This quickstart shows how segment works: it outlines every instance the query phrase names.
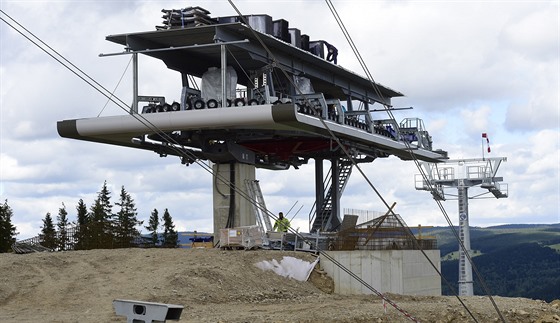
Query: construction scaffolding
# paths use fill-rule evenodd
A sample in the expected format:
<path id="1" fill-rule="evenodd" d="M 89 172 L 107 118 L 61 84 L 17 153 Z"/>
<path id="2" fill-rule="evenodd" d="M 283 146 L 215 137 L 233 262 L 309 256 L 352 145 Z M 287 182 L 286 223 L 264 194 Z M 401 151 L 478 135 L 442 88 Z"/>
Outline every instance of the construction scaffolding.
<path id="1" fill-rule="evenodd" d="M 420 248 L 423 250 L 432 250 L 437 249 L 437 240 L 433 237 L 429 236 L 421 237 L 415 237 L 409 227 L 401 226 L 404 222 L 398 214 L 387 214 L 349 228 L 343 229 L 335 235 L 331 236 L 328 248 L 330 250 L 417 250 Z M 351 216 L 345 214 L 345 218 Z"/>

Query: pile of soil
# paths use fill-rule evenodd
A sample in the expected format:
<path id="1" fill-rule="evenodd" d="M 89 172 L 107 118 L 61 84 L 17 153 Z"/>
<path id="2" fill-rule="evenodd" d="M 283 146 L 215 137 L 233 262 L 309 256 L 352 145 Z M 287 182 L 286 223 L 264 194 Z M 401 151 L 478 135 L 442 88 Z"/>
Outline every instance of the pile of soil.
<path id="1" fill-rule="evenodd" d="M 314 270 L 308 282 L 301 282 L 259 269 L 254 264 L 261 261 L 275 259 L 279 261 L 286 255 L 312 262 L 316 257 L 310 253 L 257 250 L 181 249 L 119 249 L 23 254 L 0 254 L 0 322 L 126 322 L 126 316 L 116 316 L 112 303 L 115 298 L 183 305 L 180 322 L 411 322 L 411 320 L 388 304 L 385 309 L 380 298 L 372 295 L 346 296 L 333 294 L 333 281 L 319 269 Z M 455 297 L 386 295 L 412 316 L 422 322 L 472 322 L 468 313 Z M 523 322 L 560 323 L 560 300 L 549 303 L 532 299 L 493 297 L 506 322 Z M 488 297 L 472 296 L 463 299 L 469 309 L 479 322 L 499 322 L 499 317 Z"/>

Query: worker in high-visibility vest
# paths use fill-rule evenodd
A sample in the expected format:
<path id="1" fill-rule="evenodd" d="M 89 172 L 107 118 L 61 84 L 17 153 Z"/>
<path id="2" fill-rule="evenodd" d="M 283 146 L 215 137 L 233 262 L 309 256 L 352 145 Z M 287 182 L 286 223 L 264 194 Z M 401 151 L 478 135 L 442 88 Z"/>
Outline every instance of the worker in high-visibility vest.
<path id="1" fill-rule="evenodd" d="M 279 212 L 279 214 L 278 218 L 275 223 L 273 229 L 278 232 L 287 232 L 290 227 L 290 221 L 286 218 L 284 218 L 283 213 L 284 212 Z"/>

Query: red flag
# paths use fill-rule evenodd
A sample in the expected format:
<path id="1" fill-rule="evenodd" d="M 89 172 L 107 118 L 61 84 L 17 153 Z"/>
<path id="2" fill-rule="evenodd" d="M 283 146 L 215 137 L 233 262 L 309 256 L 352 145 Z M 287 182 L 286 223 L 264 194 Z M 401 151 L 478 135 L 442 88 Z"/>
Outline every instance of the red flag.
<path id="1" fill-rule="evenodd" d="M 486 138 L 487 146 L 487 152 L 490 153 L 491 151 L 491 149 L 489 145 L 489 135 L 488 137 L 487 133 L 482 133 L 482 138 Z"/>

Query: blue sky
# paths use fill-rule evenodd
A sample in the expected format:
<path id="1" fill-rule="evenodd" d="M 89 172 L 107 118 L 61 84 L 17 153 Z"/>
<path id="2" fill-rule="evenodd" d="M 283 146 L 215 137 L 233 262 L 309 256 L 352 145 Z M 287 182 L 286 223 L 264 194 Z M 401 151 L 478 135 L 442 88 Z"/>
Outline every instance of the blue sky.
<path id="1" fill-rule="evenodd" d="M 394 112 L 398 121 L 407 117 L 421 117 L 433 138 L 435 147 L 448 151 L 451 158 L 481 158 L 481 132 L 488 133 L 492 150 L 490 157 L 508 157 L 499 172 L 509 189 L 509 199 L 486 199 L 470 201 L 470 225 L 483 226 L 508 223 L 559 223 L 560 180 L 559 176 L 560 106 L 560 31 L 558 1 L 348 1 L 333 2 L 376 81 L 404 93 L 406 97 L 393 100 L 395 107 L 414 106 L 413 110 Z M 211 175 L 195 164 L 186 168 L 175 157 L 161 158 L 154 153 L 60 138 L 56 131 L 56 120 L 123 114 L 121 110 L 105 98 L 2 22 L 0 26 L 0 197 L 12 207 L 20 239 L 37 235 L 47 212 L 56 215 L 63 201 L 68 208 L 70 219 L 75 220 L 75 206 L 80 198 L 90 205 L 106 179 L 115 202 L 122 184 L 131 193 L 137 204 L 140 219 L 147 219 L 152 210 L 168 208 L 179 230 L 212 231 Z M 129 57 L 97 57 L 101 53 L 120 52 L 123 48 L 104 39 L 106 35 L 151 30 L 160 23 L 161 9 L 176 9 L 187 5 L 182 1 L 2 1 L 0 8 L 107 88 L 113 89 L 124 72 L 125 77 L 115 93 L 126 102 L 132 101 L 131 70 L 125 71 Z M 415 164 L 390 157 L 361 167 L 389 204 L 397 202 L 396 210 L 409 225 L 445 225 L 445 220 L 428 192 L 414 189 Z M 236 5 L 243 14 L 269 14 L 275 19 L 285 19 L 314 39 L 325 39 L 339 49 L 338 64 L 364 75 L 324 1 L 237 1 Z M 294 219 L 294 226 L 306 231 L 308 214 L 314 200 L 313 165 L 280 172 L 257 170 L 268 208 L 273 212 L 286 211 L 297 201 L 296 210 L 304 206 Z M 158 61 L 140 57 L 140 92 L 176 100 L 180 98 L 180 76 Z M 355 171 L 342 198 L 342 207 L 385 212 L 385 208 L 361 176 Z M 228 1 L 205 1 L 188 5 L 205 7 L 214 16 L 236 15 Z M 449 200 L 444 205 L 452 220 L 457 223 L 457 201 Z"/>

